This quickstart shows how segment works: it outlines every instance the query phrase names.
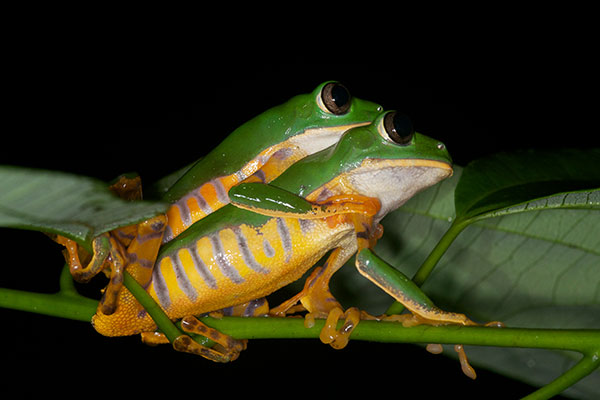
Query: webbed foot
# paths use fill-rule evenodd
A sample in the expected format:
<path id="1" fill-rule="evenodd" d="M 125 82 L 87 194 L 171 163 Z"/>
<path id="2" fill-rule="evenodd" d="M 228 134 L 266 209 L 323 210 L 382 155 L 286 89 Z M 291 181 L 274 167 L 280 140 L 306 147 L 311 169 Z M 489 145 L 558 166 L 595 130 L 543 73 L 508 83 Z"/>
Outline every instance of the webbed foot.
<path id="1" fill-rule="evenodd" d="M 193 340 L 190 336 L 182 335 L 175 339 L 172 346 L 178 351 L 186 352 L 199 355 L 213 361 L 223 363 L 236 360 L 241 352 L 246 349 L 247 344 L 247 340 L 238 340 L 222 333 L 215 329 L 209 327 L 192 316 L 182 318 L 181 325 L 182 329 L 186 332 L 201 335 L 215 342 L 215 346 L 207 347 L 202 345 Z"/>
<path id="2" fill-rule="evenodd" d="M 345 312 L 340 308 L 336 307 L 329 312 L 325 324 L 320 333 L 320 339 L 323 343 L 328 344 L 335 349 L 342 349 L 348 344 L 350 335 L 360 321 L 361 313 L 359 309 L 354 307 L 350 308 Z M 339 321 L 343 316 L 344 320 L 342 325 L 338 330 L 337 326 Z"/>
<path id="3" fill-rule="evenodd" d="M 193 316 L 185 317 L 181 320 L 181 327 L 183 331 L 187 333 L 200 335 L 214 342 L 213 346 L 206 346 L 199 343 L 190 336 L 184 334 L 177 337 L 172 344 L 174 349 L 178 351 L 198 355 L 215 362 L 224 363 L 230 362 L 236 360 L 241 352 L 246 349 L 247 340 L 238 340 L 222 333 L 215 329 L 209 327 Z M 163 333 L 157 332 L 145 332 L 141 334 L 142 342 L 148 345 L 152 346 L 169 343 L 168 339 Z"/>

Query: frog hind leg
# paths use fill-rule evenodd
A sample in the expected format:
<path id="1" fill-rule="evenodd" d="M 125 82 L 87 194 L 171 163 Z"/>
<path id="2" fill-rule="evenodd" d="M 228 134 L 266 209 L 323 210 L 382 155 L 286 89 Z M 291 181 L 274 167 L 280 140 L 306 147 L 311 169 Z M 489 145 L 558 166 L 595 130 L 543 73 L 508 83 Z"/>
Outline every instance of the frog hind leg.
<path id="1" fill-rule="evenodd" d="M 187 335 L 182 335 L 176 338 L 173 343 L 173 347 L 178 351 L 199 355 L 212 361 L 224 363 L 236 360 L 241 352 L 246 349 L 247 341 L 235 339 L 228 335 L 222 333 L 215 329 L 209 327 L 193 316 L 183 317 L 181 323 L 181 327 L 185 332 L 193 334 L 201 335 L 215 342 L 214 346 L 208 347 L 200 344 Z"/>
<path id="2" fill-rule="evenodd" d="M 94 238 L 92 242 L 93 254 L 88 264 L 84 267 L 80 260 L 79 251 L 79 247 L 75 241 L 62 236 L 58 236 L 54 239 L 56 242 L 65 246 L 64 254 L 70 270 L 73 279 L 81 283 L 85 283 L 102 271 L 106 270 L 110 270 L 110 278 L 101 301 L 101 311 L 108 316 L 115 312 L 118 294 L 123 282 L 123 269 L 126 264 L 123 255 L 124 251 L 122 247 L 110 234 L 106 233 Z"/>
<path id="3" fill-rule="evenodd" d="M 79 247 L 75 241 L 59 235 L 53 239 L 58 243 L 65 246 L 64 255 L 72 276 L 77 282 L 85 283 L 104 269 L 104 264 L 107 260 L 110 253 L 111 246 L 109 234 L 104 234 L 95 238 L 92 243 L 93 251 L 92 257 L 88 264 L 84 267 L 80 260 Z"/>
<path id="4" fill-rule="evenodd" d="M 201 356 L 210 360 L 217 362 L 225 362 L 234 361 L 239 356 L 240 352 L 246 348 L 247 341 L 234 339 L 214 329 L 207 326 L 193 316 L 185 317 L 181 322 L 181 327 L 185 332 L 201 335 L 213 342 L 214 346 L 203 345 L 194 340 L 190 336 L 184 335 L 180 336 L 174 341 L 173 346 L 177 351 L 185 352 Z M 267 301 L 264 297 L 249 302 L 210 313 L 209 315 L 215 318 L 220 318 L 224 316 L 233 316 L 254 317 L 267 315 L 269 310 Z M 152 332 L 141 332 L 141 338 L 142 342 L 150 346 L 155 346 L 161 344 L 168 344 L 169 340 L 166 335 L 160 332 L 154 331 Z"/>
<path id="5" fill-rule="evenodd" d="M 161 214 L 144 221 L 138 224 L 137 233 L 129 245 L 126 250 L 128 262 L 127 270 L 141 286 L 147 287 L 151 280 L 154 266 L 167 224 L 167 218 L 165 214 Z"/>
<path id="6" fill-rule="evenodd" d="M 193 317 L 188 317 L 183 319 L 192 324 L 186 329 L 182 320 L 182 328 L 188 333 L 199 334 L 214 342 L 213 346 L 209 346 L 203 345 L 194 340 L 191 336 L 184 334 L 177 337 L 172 344 L 173 348 L 177 351 L 198 355 L 214 362 L 225 363 L 233 361 L 238 358 L 239 354 L 246 348 L 246 341 L 234 339 L 216 330 L 205 325 Z M 143 332 L 141 335 L 142 342 L 147 345 L 152 346 L 169 343 L 169 339 L 162 332 Z"/>

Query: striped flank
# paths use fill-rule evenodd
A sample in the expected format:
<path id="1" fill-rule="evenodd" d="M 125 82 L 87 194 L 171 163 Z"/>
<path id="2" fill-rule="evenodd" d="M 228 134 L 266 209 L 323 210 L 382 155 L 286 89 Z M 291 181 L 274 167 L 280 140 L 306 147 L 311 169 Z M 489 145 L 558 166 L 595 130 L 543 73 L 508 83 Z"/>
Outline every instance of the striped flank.
<path id="1" fill-rule="evenodd" d="M 264 297 L 284 286 L 301 278 L 306 271 L 321 259 L 332 246 L 351 245 L 356 240 L 351 234 L 354 228 L 350 222 L 329 226 L 326 220 L 301 220 L 293 218 L 270 218 L 263 226 L 252 226 L 244 224 L 228 227 L 181 246 L 171 246 L 169 250 L 161 255 L 155 264 L 147 291 L 172 319 L 220 310 L 228 312 L 227 308 L 235 306 L 238 313 L 264 312 L 265 306 L 253 301 Z M 120 296 L 116 312 L 112 315 L 96 314 L 93 321 L 97 331 L 108 336 L 125 335 L 154 330 L 154 322 L 126 290 Z"/>
<path id="2" fill-rule="evenodd" d="M 220 309 L 252 300 L 265 296 L 284 284 L 279 278 L 298 268 L 297 262 L 303 260 L 307 256 L 314 257 L 314 248 L 306 241 L 317 222 L 307 222 L 291 218 L 273 218 L 260 228 L 243 225 L 230 227 L 200 238 L 194 242 L 183 247 L 175 248 L 158 260 L 153 272 L 153 281 L 148 291 L 168 313 L 175 317 L 185 315 L 190 312 L 196 314 Z M 307 264 L 303 269 L 309 268 L 312 264 Z"/>
<path id="3" fill-rule="evenodd" d="M 163 237 L 163 243 L 171 241 L 195 222 L 203 218 L 207 215 L 229 203 L 229 199 L 227 194 L 229 189 L 240 182 L 239 178 L 236 174 L 229 176 L 215 179 L 203 185 L 189 193 L 176 202 L 167 210 L 168 224 Z"/>

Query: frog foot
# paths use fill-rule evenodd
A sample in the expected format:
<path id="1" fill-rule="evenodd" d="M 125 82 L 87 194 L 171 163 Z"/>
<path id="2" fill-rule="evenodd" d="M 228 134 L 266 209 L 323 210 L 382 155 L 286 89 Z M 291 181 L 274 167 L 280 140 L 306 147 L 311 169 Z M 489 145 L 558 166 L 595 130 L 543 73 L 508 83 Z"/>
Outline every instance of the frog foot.
<path id="1" fill-rule="evenodd" d="M 439 321 L 434 321 L 409 313 L 402 314 L 387 316 L 382 316 L 379 320 L 400 322 L 406 327 L 416 326 L 423 324 L 437 326 L 449 324 L 448 322 L 444 323 Z M 476 372 L 469 363 L 463 345 L 458 344 L 454 346 L 454 348 L 458 355 L 462 371 L 468 377 L 472 379 L 476 379 Z M 483 324 L 476 323 L 465 317 L 461 319 L 464 326 L 475 326 L 496 327 L 501 328 L 505 326 L 502 322 L 494 321 Z M 427 351 L 433 354 L 439 354 L 444 350 L 440 344 L 428 344 L 426 348 Z M 456 322 L 453 322 L 453 324 L 460 324 Z M 455 314 L 459 316 L 463 314 Z"/>
<path id="2" fill-rule="evenodd" d="M 93 239 L 92 245 L 93 249 L 93 254 L 88 264 L 84 267 L 80 259 L 80 248 L 76 242 L 63 236 L 56 236 L 55 241 L 65 247 L 64 256 L 74 280 L 81 283 L 86 283 L 99 273 L 103 271 L 109 271 L 109 282 L 104 291 L 104 295 L 100 304 L 100 309 L 103 314 L 108 315 L 112 314 L 116 310 L 118 294 L 123 284 L 123 272 L 126 265 L 123 248 L 108 234 L 103 234 Z"/>
<path id="3" fill-rule="evenodd" d="M 322 343 L 328 344 L 335 349 L 342 349 L 348 344 L 350 335 L 360 321 L 361 317 L 361 312 L 357 307 L 352 307 L 344 312 L 340 307 L 334 307 L 327 313 L 325 324 L 320 333 L 320 339 Z M 325 315 L 321 313 L 308 313 L 305 317 L 305 327 L 312 328 L 315 323 L 315 319 Z M 341 318 L 345 318 L 339 330 L 337 327 Z"/>
<path id="4" fill-rule="evenodd" d="M 241 352 L 246 349 L 247 340 L 238 340 L 233 338 L 205 325 L 193 316 L 182 318 L 181 323 L 182 330 L 187 333 L 201 335 L 211 340 L 216 343 L 211 347 L 204 346 L 194 340 L 191 336 L 183 334 L 177 337 L 172 344 L 175 350 L 182 352 L 198 355 L 215 362 L 224 363 L 230 362 L 236 360 Z M 143 332 L 141 335 L 142 342 L 147 345 L 153 346 L 169 343 L 169 339 L 162 332 Z"/>
<path id="5" fill-rule="evenodd" d="M 189 335 L 182 335 L 176 338 L 173 343 L 173 347 L 178 351 L 199 355 L 213 361 L 224 363 L 236 360 L 241 352 L 246 349 L 247 344 L 247 340 L 238 340 L 224 334 L 213 328 L 209 327 L 192 316 L 182 318 L 181 325 L 184 332 L 201 335 L 215 342 L 215 346 L 209 347 L 204 346 L 194 341 Z"/>
<path id="6" fill-rule="evenodd" d="M 466 376 L 474 380 L 475 380 L 477 376 L 475 371 L 473 367 L 469 364 L 467 356 L 463 346 L 458 344 L 454 346 L 454 349 L 458 355 L 462 371 Z M 439 344 L 429 344 L 425 347 L 427 351 L 433 354 L 441 354 L 443 351 L 443 347 Z"/>

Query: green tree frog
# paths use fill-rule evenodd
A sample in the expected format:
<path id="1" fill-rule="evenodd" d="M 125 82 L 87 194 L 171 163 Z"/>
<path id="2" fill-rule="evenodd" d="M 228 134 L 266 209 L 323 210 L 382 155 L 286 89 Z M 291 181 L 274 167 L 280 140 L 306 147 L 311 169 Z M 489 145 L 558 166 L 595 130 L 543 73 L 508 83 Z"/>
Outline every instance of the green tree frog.
<path id="1" fill-rule="evenodd" d="M 309 327 L 315 318 L 327 318 L 320 339 L 336 348 L 344 347 L 352 330 L 365 315 L 353 307 L 345 311 L 329 290 L 329 278 L 356 253 L 355 265 L 359 272 L 411 311 L 404 319 L 408 323 L 475 325 L 465 315 L 441 310 L 403 274 L 380 259 L 371 249 L 383 233 L 379 221 L 418 192 L 452 175 L 451 158 L 442 143 L 415 132 L 407 118 L 397 112 L 384 112 L 369 125 L 349 129 L 338 142 L 295 163 L 268 185 L 258 182 L 241 183 L 229 191 L 231 203 L 208 215 L 171 241 L 161 247 L 146 290 L 172 320 L 181 319 L 184 331 L 211 337 L 219 346 L 206 348 L 183 334 L 172 343 L 175 348 L 221 362 L 234 360 L 245 347 L 245 342 L 228 337 L 208 327 L 194 316 L 234 306 L 243 315 L 254 315 L 257 308 L 265 310 L 265 296 L 298 279 L 330 251 L 324 265 L 315 268 L 298 294 L 269 311 L 270 315 L 284 316 L 301 308 L 307 311 L 306 323 Z M 94 328 L 103 335 L 116 336 L 141 333 L 145 342 L 164 342 L 164 337 L 155 334 L 156 324 L 128 290 L 121 290 L 116 311 L 110 315 L 98 312 L 93 319 Z M 335 328 L 342 317 L 344 321 L 342 329 Z"/>
<path id="2" fill-rule="evenodd" d="M 296 161 L 336 143 L 340 136 L 348 129 L 370 123 L 381 111 L 380 105 L 351 96 L 347 88 L 338 82 L 330 81 L 321 84 L 311 93 L 296 96 L 285 103 L 268 110 L 239 127 L 206 156 L 190 167 L 184 169 L 165 190 L 164 199 L 171 204 L 166 213 L 138 224 L 122 228 L 99 237 L 93 243 L 93 258 L 84 268 L 80 260 L 80 250 L 74 241 L 60 236 L 56 240 L 67 248 L 66 257 L 75 280 L 85 282 L 103 270 L 110 271 L 110 280 L 102 301 L 103 312 L 107 314 L 114 312 L 116 299 L 122 284 L 122 271 L 126 268 L 137 269 L 139 282 L 148 286 L 152 275 L 152 267 L 161 244 L 171 241 L 197 221 L 229 203 L 227 193 L 230 188 L 246 180 L 269 183 Z M 141 190 L 138 181 L 124 178 L 111 187 L 119 195 L 131 198 L 141 198 Z"/>

